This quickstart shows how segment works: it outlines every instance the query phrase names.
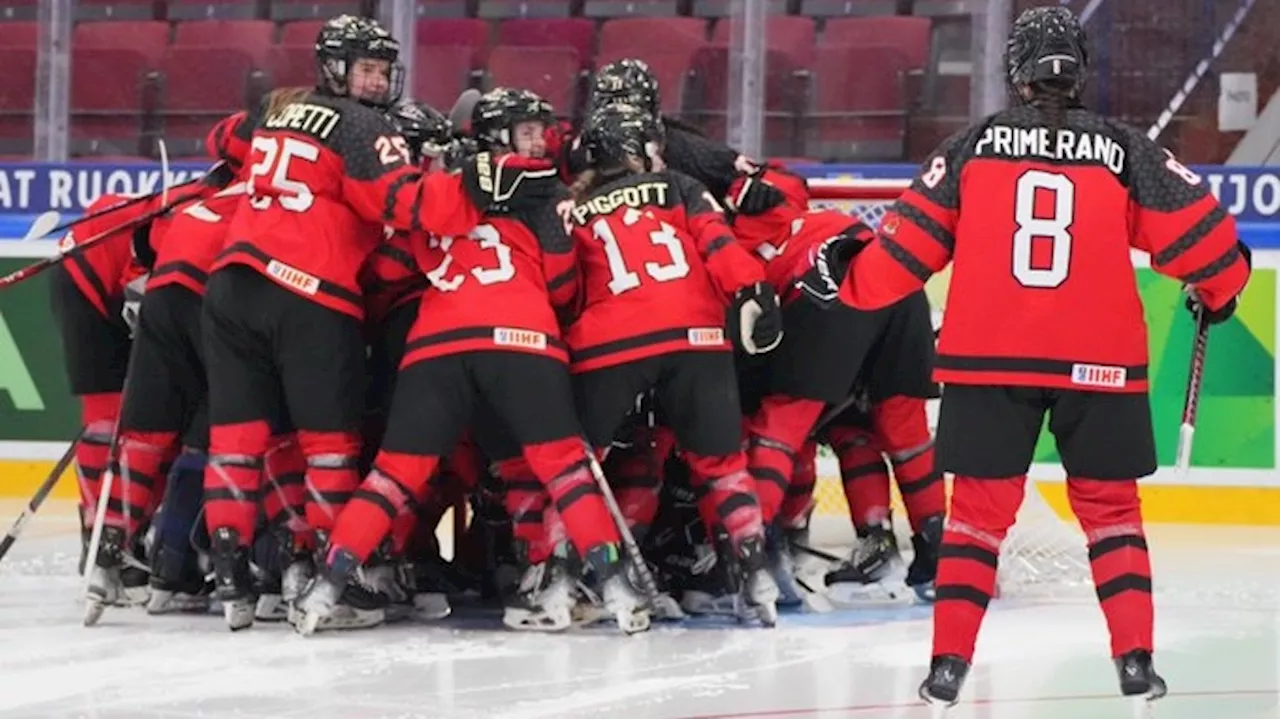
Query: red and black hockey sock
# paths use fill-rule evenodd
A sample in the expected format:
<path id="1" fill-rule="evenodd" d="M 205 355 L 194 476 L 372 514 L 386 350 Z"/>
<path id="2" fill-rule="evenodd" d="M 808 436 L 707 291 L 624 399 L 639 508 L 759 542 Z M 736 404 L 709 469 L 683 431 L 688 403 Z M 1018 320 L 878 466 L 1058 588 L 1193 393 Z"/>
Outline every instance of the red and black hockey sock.
<path id="1" fill-rule="evenodd" d="M 707 527 L 709 535 L 714 536 L 715 526 L 723 527 L 736 548 L 743 540 L 763 535 L 764 527 L 759 503 L 754 491 L 754 485 L 746 468 L 746 455 L 741 452 L 711 457 L 701 456 L 686 452 L 684 457 L 690 469 L 690 480 L 695 490 L 700 493 L 699 512 Z"/>
<path id="2" fill-rule="evenodd" d="M 857 427 L 835 426 L 827 428 L 825 435 L 838 459 L 844 492 L 855 531 L 861 536 L 870 526 L 880 526 L 891 514 L 890 478 L 889 471 L 878 441 L 870 431 Z"/>
<path id="3" fill-rule="evenodd" d="M 264 480 L 262 498 L 263 513 L 268 526 L 282 525 L 288 528 L 294 538 L 295 549 L 299 551 L 314 544 L 309 541 L 301 540 L 302 536 L 310 535 L 310 529 L 305 520 L 306 486 L 305 482 L 306 461 L 296 437 L 290 434 L 274 437 L 270 448 L 264 458 Z"/>
<path id="4" fill-rule="evenodd" d="M 1098 598 L 1110 632 L 1112 657 L 1118 657 L 1136 649 L 1153 650 L 1153 611 L 1151 567 L 1144 531 L 1136 480 L 1098 480 L 1070 477 L 1067 481 L 1068 498 L 1088 541 L 1090 564 Z"/>
<path id="5" fill-rule="evenodd" d="M 593 548 L 606 543 L 621 543 L 620 534 L 607 508 L 602 494 L 591 471 L 585 442 L 577 437 L 568 437 L 563 439 L 524 447 L 523 454 L 533 472 L 543 483 L 556 509 L 563 520 L 566 532 L 580 555 L 585 557 Z"/>
<path id="6" fill-rule="evenodd" d="M 636 537 L 642 537 L 652 525 L 658 512 L 661 484 L 659 463 L 649 443 L 646 431 L 628 446 L 614 446 L 604 461 L 604 470 L 623 516 Z"/>
<path id="7" fill-rule="evenodd" d="M 769 395 L 763 399 L 760 408 L 749 422 L 748 439 L 748 471 L 755 484 L 755 489 L 764 523 L 769 524 L 773 522 L 781 508 L 792 476 L 797 455 L 806 442 L 809 433 L 821 415 L 824 405 L 821 401 L 795 398 L 784 395 Z"/>
<path id="8" fill-rule="evenodd" d="M 507 512 L 511 519 L 514 538 L 524 543 L 527 548 L 530 562 L 536 564 L 545 561 L 550 555 L 546 533 L 545 520 L 547 509 L 550 503 L 546 487 L 537 479 L 527 461 L 522 457 L 501 460 L 496 463 L 496 469 L 505 489 L 503 500 Z"/>
<path id="9" fill-rule="evenodd" d="M 999 548 L 1014 520 L 1024 494 L 1025 476 L 997 479 L 956 476 L 952 496 L 951 511 L 940 548 L 936 584 L 936 601 L 934 609 L 933 656 L 953 655 L 971 662 L 976 641 L 988 604 L 996 589 Z"/>
<path id="10" fill-rule="evenodd" d="M 946 513 L 946 494 L 941 472 L 935 468 L 933 439 L 928 429 L 925 399 L 898 395 L 888 398 L 876 404 L 871 411 L 873 422 L 883 450 L 888 454 L 894 470 L 894 474 L 913 532 L 918 532 L 925 519 Z"/>
<path id="11" fill-rule="evenodd" d="M 102 475 L 109 460 L 111 442 L 120 411 L 121 393 L 104 393 L 80 396 L 82 420 L 85 431 L 76 448 L 75 455 L 78 474 L 81 503 L 82 525 L 87 527 L 91 524 L 96 511 Z"/>
<path id="12" fill-rule="evenodd" d="M 109 469 L 114 475 L 104 521 L 108 526 L 124 526 L 127 537 L 132 537 L 142 525 L 150 520 L 164 495 L 169 469 L 180 450 L 177 432 L 150 432 L 122 431 L 115 459 Z"/>
<path id="13" fill-rule="evenodd" d="M 782 507 L 779 513 L 779 521 L 783 527 L 794 527 L 803 526 L 814 504 L 813 494 L 816 487 L 816 464 L 817 442 L 812 440 L 805 443 L 796 459 L 792 477 L 787 489 Z"/>
<path id="14" fill-rule="evenodd" d="M 330 553 L 339 548 L 349 551 L 363 564 L 391 532 L 398 517 L 413 511 L 413 505 L 423 501 L 428 490 L 428 478 L 435 474 L 440 462 L 437 456 L 396 453 L 385 451 L 379 451 L 370 474 L 356 488 L 333 527 L 330 537 Z"/>
<path id="15" fill-rule="evenodd" d="M 272 433 L 267 422 L 259 420 L 245 423 L 212 426 L 210 430 L 210 450 L 204 478 L 206 525 L 211 536 L 220 528 L 230 528 L 237 533 L 240 546 L 252 546 L 257 524 L 265 455 L 271 447 Z"/>
<path id="16" fill-rule="evenodd" d="M 355 433 L 335 432 L 300 431 L 296 434 L 307 464 L 306 475 L 307 495 L 305 506 L 306 520 L 313 530 L 326 532 L 332 529 L 337 517 L 360 483 L 358 463 L 360 449 L 359 438 Z"/>

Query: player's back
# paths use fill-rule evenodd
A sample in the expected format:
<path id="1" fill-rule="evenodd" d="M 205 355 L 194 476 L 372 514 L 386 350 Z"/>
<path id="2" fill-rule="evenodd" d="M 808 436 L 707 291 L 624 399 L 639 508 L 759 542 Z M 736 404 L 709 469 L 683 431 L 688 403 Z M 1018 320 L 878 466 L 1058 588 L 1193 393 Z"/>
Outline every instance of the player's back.
<path id="1" fill-rule="evenodd" d="M 412 249 L 430 284 L 425 294 L 406 354 L 406 364 L 430 357 L 458 352 L 500 349 L 547 354 L 567 361 L 565 346 L 559 337 L 559 325 L 548 294 L 548 279 L 544 270 L 544 253 L 538 236 L 519 218 L 507 216 L 488 216 L 465 237 L 414 236 Z"/>
<path id="2" fill-rule="evenodd" d="M 65 234 L 59 243 L 59 250 L 64 252 L 75 246 L 91 241 L 105 233 L 112 233 L 109 238 L 70 258 L 65 265 L 74 282 L 96 307 L 105 314 L 108 298 L 121 294 L 125 284 L 144 273 L 145 269 L 134 263 L 131 245 L 133 226 L 116 232 L 112 231 L 156 209 L 157 200 L 137 202 L 112 212 L 108 209 L 138 198 L 129 195 L 103 194 L 87 207 L 84 213 L 88 216 L 101 213 L 99 217 L 83 220 Z"/>
<path id="3" fill-rule="evenodd" d="M 903 217 L 923 227 L 938 226 L 937 240 L 954 245 L 953 268 L 939 349 L 938 380 L 971 382 L 983 378 L 991 383 L 1110 388 L 1146 382 L 1147 332 L 1129 251 L 1135 244 L 1135 185 L 1143 174 L 1168 173 L 1165 154 L 1133 129 L 1083 109 L 1064 110 L 1054 123 L 1049 111 L 1024 106 L 998 113 L 964 134 L 952 160 L 935 159 L 921 179 L 927 189 L 931 181 L 945 192 L 947 182 L 955 182 L 955 210 L 910 206 L 914 211 Z M 954 235 L 941 228 L 937 219 L 954 221 Z M 893 217 L 881 230 L 892 238 L 896 229 Z M 1172 196 L 1181 191 L 1172 183 L 1164 183 Z M 1171 210 L 1183 205 L 1170 195 Z"/>
<path id="4" fill-rule="evenodd" d="M 582 271 L 583 311 L 567 333 L 577 370 L 603 366 L 682 349 L 730 349 L 724 338 L 726 301 L 712 281 L 690 228 L 686 194 L 694 190 L 706 191 L 690 178 L 675 172 L 634 173 L 597 187 L 577 203 L 570 214 Z"/>
<path id="5" fill-rule="evenodd" d="M 148 286 L 148 290 L 172 284 L 181 285 L 194 292 L 203 295 L 209 272 L 223 247 L 237 208 L 247 197 L 248 183 L 241 181 L 232 184 L 207 199 L 187 204 L 173 214 L 162 234 L 152 233 L 152 248 L 155 254 Z"/>
<path id="6" fill-rule="evenodd" d="M 356 274 L 368 253 L 382 240 L 383 224 L 364 219 L 352 206 L 353 184 L 371 183 L 407 164 L 402 140 L 382 115 L 356 102 L 310 92 L 291 101 L 271 101 L 259 111 L 251 142 L 250 199 L 237 211 L 221 264 L 236 262 L 251 265 L 282 284 L 325 305 L 356 316 L 362 311 Z"/>

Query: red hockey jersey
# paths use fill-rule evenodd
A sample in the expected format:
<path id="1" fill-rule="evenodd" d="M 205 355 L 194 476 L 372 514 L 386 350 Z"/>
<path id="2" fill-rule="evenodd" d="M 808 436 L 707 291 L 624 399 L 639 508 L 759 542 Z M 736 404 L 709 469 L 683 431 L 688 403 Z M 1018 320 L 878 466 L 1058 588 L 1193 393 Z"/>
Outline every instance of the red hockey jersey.
<path id="1" fill-rule="evenodd" d="M 429 282 L 414 258 L 412 248 L 415 243 L 408 233 L 388 231 L 386 241 L 375 248 L 368 258 L 361 272 L 360 281 L 365 298 L 366 322 L 372 325 L 379 324 L 394 310 L 406 304 L 419 301 Z M 428 241 L 425 235 L 416 241 L 425 245 Z"/>
<path id="2" fill-rule="evenodd" d="M 425 229 L 443 235 L 466 234 L 480 217 L 464 190 L 460 176 L 435 173 L 426 177 L 410 164 L 404 141 L 383 115 L 354 101 L 312 93 L 275 111 L 260 111 L 250 142 L 250 198 L 240 206 L 232 222 L 227 244 L 213 269 L 234 263 L 247 265 L 292 291 L 336 311 L 362 318 L 364 306 L 357 275 L 369 253 L 383 240 L 384 225 L 411 232 Z"/>
<path id="3" fill-rule="evenodd" d="M 108 299 L 120 295 L 128 282 L 144 274 L 146 270 L 135 262 L 131 245 L 134 227 L 111 233 L 110 237 L 83 252 L 70 256 L 64 265 L 79 289 L 103 315 L 107 314 Z M 68 230 L 59 244 L 59 250 L 65 251 L 125 224 L 136 218 L 158 209 L 158 200 L 136 203 L 85 221 Z M 86 208 L 86 216 L 98 213 L 133 199 L 125 195 L 104 194 Z"/>
<path id="4" fill-rule="evenodd" d="M 241 202 L 247 199 L 248 182 L 236 182 L 205 200 L 188 204 L 173 214 L 163 235 L 153 245 L 156 257 L 147 286 L 148 290 L 174 284 L 183 286 L 199 295 L 203 295 L 208 277 L 216 258 L 225 244 L 231 221 Z"/>
<path id="5" fill-rule="evenodd" d="M 1040 110 L 1022 106 L 996 114 L 945 142 L 924 165 L 919 176 L 885 216 L 879 239 L 855 258 L 839 296 L 859 309 L 885 306 L 919 288 L 931 274 L 954 262 L 934 378 L 945 383 L 1028 386 L 1111 392 L 1142 392 L 1148 388 L 1147 332 L 1129 249 L 1149 252 L 1154 270 L 1193 286 L 1210 308 L 1220 308 L 1241 291 L 1250 273 L 1233 222 L 1198 177 L 1137 130 L 1084 110 L 1069 110 L 1061 127 L 1050 127 Z"/>
<path id="6" fill-rule="evenodd" d="M 451 237 L 414 237 L 413 251 L 430 284 L 409 337 L 402 366 L 435 357 L 471 351 L 500 350 L 540 354 L 567 361 L 568 354 L 557 316 L 571 305 L 577 292 L 577 272 L 573 247 L 552 204 L 527 216 L 487 217 L 467 235 Z"/>
<path id="7" fill-rule="evenodd" d="M 629 175 L 600 186 L 574 205 L 570 213 L 583 276 L 583 311 L 567 332 L 576 373 L 682 350 L 730 351 L 732 347 L 725 334 L 726 306 L 738 289 L 764 279 L 762 268 L 732 236 L 715 201 L 700 182 L 674 171 Z"/>

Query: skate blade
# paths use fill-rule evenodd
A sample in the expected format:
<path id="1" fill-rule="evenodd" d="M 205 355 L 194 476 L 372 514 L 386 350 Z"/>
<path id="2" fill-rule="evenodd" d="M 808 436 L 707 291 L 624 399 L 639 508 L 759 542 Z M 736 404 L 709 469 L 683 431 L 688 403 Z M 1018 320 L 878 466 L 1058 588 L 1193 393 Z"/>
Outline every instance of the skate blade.
<path id="1" fill-rule="evenodd" d="M 772 628 L 776 627 L 779 617 L 777 606 L 771 602 L 757 606 L 755 609 L 758 618 L 763 627 L 768 628 Z"/>
<path id="2" fill-rule="evenodd" d="M 736 595 L 713 596 L 699 592 L 685 592 L 681 602 L 681 607 L 686 614 L 693 616 L 722 616 L 736 618 L 740 616 L 740 610 Z"/>
<path id="3" fill-rule="evenodd" d="M 1154 719 L 1155 713 L 1153 700 L 1146 696 L 1131 698 L 1131 716 L 1135 719 Z"/>
<path id="4" fill-rule="evenodd" d="M 821 589 L 822 585 L 818 583 L 811 583 L 797 577 L 797 583 L 803 591 L 803 605 L 811 613 L 828 613 L 834 610 L 834 606 Z"/>
<path id="5" fill-rule="evenodd" d="M 827 600 L 834 608 L 850 609 L 907 606 L 916 604 L 918 600 L 915 592 L 903 583 L 897 582 L 879 582 L 872 584 L 861 584 L 849 582 L 842 582 L 827 586 L 825 594 Z"/>
<path id="6" fill-rule="evenodd" d="M 504 626 L 515 631 L 556 633 L 562 632 L 579 623 L 567 612 L 550 612 L 540 611 L 536 612 L 515 608 L 507 608 L 504 612 L 502 621 Z M 588 623 L 594 623 L 599 617 L 594 615 Z"/>
<path id="7" fill-rule="evenodd" d="M 304 637 L 309 637 L 315 634 L 318 628 L 321 618 L 319 614 L 314 612 L 301 613 L 294 625 L 295 631 L 300 635 Z"/>
<path id="8" fill-rule="evenodd" d="M 650 617 L 648 612 L 643 610 L 622 610 L 615 613 L 615 619 L 619 628 L 625 634 L 629 636 L 645 632 L 649 630 L 651 625 Z"/>
<path id="9" fill-rule="evenodd" d="M 254 604 L 241 601 L 223 601 L 222 606 L 225 622 L 231 631 L 239 631 L 251 627 L 254 622 Z"/>
<path id="10" fill-rule="evenodd" d="M 682 610 L 680 606 L 669 594 L 659 593 L 651 602 L 652 606 L 651 611 L 653 618 L 662 621 L 678 621 L 687 618 L 687 614 Z"/>
<path id="11" fill-rule="evenodd" d="M 943 702 L 939 703 L 930 701 L 929 704 L 931 708 L 931 719 L 945 719 L 949 713 L 950 709 L 953 705 L 949 703 Z"/>
<path id="12" fill-rule="evenodd" d="M 445 594 L 437 593 L 418 593 L 413 596 L 414 617 L 419 620 L 426 621 L 434 621 L 446 618 L 452 613 L 452 608 Z"/>
<path id="13" fill-rule="evenodd" d="M 255 621 L 276 622 L 285 621 L 288 617 L 288 608 L 281 594 L 263 594 L 258 597 L 254 611 Z"/>
<path id="14" fill-rule="evenodd" d="M 207 613 L 211 604 L 210 597 L 202 595 L 192 595 L 179 592 L 178 593 L 161 590 L 154 590 L 146 606 L 146 611 L 149 615 L 156 616 L 171 614 L 200 614 Z"/>

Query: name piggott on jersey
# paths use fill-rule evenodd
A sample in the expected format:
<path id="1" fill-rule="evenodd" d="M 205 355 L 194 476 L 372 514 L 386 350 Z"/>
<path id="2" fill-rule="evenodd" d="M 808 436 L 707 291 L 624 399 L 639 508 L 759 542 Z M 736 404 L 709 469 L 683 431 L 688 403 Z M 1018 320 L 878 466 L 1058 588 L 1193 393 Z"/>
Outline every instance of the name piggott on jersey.
<path id="1" fill-rule="evenodd" d="M 1046 127 L 1027 128 L 993 125 L 986 128 L 974 151 L 976 156 L 995 156 L 1013 158 L 1037 157 L 1058 161 L 1102 164 L 1115 174 L 1123 174 L 1126 158 L 1125 149 L 1113 138 L 1097 133 L 1083 133 L 1068 129 L 1052 130 Z"/>
<path id="2" fill-rule="evenodd" d="M 571 213 L 575 223 L 582 226 L 587 225 L 593 216 L 610 214 L 620 207 L 644 208 L 655 205 L 661 207 L 667 207 L 668 183 L 655 181 L 617 188 L 605 194 L 591 197 L 581 201 L 573 207 Z"/>

